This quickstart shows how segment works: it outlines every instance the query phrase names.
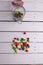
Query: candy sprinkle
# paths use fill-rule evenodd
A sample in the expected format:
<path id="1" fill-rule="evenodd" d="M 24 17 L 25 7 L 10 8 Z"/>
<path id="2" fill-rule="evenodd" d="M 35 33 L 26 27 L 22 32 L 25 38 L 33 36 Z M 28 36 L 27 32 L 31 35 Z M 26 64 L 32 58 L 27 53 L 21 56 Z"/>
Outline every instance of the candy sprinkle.
<path id="1" fill-rule="evenodd" d="M 12 42 L 14 43 L 11 44 L 13 51 L 14 49 L 15 53 L 18 53 L 18 50 L 22 50 L 28 52 L 29 47 L 30 49 L 29 40 L 30 42 L 29 38 L 24 39 L 26 38 L 14 38 Z M 16 41 L 16 42 L 15 43 L 15 41 Z"/>

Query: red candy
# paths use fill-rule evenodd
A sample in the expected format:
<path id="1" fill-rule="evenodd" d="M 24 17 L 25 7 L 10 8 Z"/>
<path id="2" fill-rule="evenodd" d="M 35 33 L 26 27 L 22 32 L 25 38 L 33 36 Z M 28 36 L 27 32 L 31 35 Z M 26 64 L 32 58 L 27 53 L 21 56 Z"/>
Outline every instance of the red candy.
<path id="1" fill-rule="evenodd" d="M 16 40 L 11 41 L 14 43 L 15 41 Z"/>
<path id="2" fill-rule="evenodd" d="M 23 32 L 23 34 L 26 34 L 26 32 Z"/>
<path id="3" fill-rule="evenodd" d="M 15 5 L 14 1 L 13 3 L 12 1 L 12 5 Z"/>
<path id="4" fill-rule="evenodd" d="M 26 42 L 23 42 L 23 46 L 26 46 Z"/>
<path id="5" fill-rule="evenodd" d="M 20 2 L 20 4 L 18 5 L 23 6 L 24 2 Z"/>
<path id="6" fill-rule="evenodd" d="M 28 52 L 28 50 L 25 51 Z"/>
<path id="7" fill-rule="evenodd" d="M 26 44 L 26 47 L 28 47 L 28 44 Z"/>
<path id="8" fill-rule="evenodd" d="M 14 38 L 15 41 L 17 38 Z"/>
<path id="9" fill-rule="evenodd" d="M 21 50 L 21 48 L 18 49 Z"/>
<path id="10" fill-rule="evenodd" d="M 15 46 L 18 46 L 20 44 L 17 42 L 15 42 Z"/>
<path id="11" fill-rule="evenodd" d="M 26 39 L 29 40 L 29 38 Z"/>
<path id="12" fill-rule="evenodd" d="M 24 38 L 21 38 L 21 40 L 24 40 Z"/>

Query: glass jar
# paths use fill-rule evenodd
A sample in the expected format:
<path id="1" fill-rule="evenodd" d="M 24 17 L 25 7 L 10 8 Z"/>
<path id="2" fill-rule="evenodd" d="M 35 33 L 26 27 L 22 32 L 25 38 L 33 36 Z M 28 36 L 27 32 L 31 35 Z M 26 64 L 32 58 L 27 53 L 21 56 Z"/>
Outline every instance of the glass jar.
<path id="1" fill-rule="evenodd" d="M 23 18 L 26 12 L 24 7 L 22 6 L 13 6 L 12 8 L 13 20 L 16 21 L 22 21 Z"/>

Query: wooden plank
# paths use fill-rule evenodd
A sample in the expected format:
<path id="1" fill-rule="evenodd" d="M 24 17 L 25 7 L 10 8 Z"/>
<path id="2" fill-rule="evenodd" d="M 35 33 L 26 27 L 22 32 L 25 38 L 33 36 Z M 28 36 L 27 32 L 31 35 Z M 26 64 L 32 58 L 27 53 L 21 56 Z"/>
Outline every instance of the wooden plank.
<path id="1" fill-rule="evenodd" d="M 7 1 L 0 1 L 0 11 L 3 10 L 12 10 L 12 5 L 10 1 L 5 2 Z M 24 5 L 24 9 L 25 7 L 26 11 L 34 11 L 35 10 L 34 7 L 34 3 L 32 2 L 25 2 Z"/>
<path id="2" fill-rule="evenodd" d="M 6 54 L 2 54 L 2 50 L 4 50 L 4 52 L 8 52 L 9 51 L 11 53 L 10 50 L 12 51 L 11 48 L 9 46 L 11 45 L 7 43 L 7 44 L 4 44 L 2 43 L 0 44 L 0 48 L 2 48 L 1 50 L 1 54 L 0 54 L 0 64 L 11 64 L 12 63 L 12 64 L 30 64 L 31 63 L 31 64 L 40 64 L 41 63 L 42 64 L 43 63 L 43 49 L 42 52 L 38 51 L 39 53 L 37 54 L 32 53 L 32 54 L 16 54 L 14 53 L 14 54 L 8 54 L 6 53 Z M 39 44 L 39 43 L 37 43 L 37 47 L 36 48 L 37 50 L 39 50 L 39 48 L 42 49 L 42 45 L 41 48 L 39 47 L 40 46 L 40 44 L 43 45 L 42 43 Z M 36 46 L 35 44 L 32 43 L 32 44 L 30 43 L 31 45 L 35 45 Z M 33 50 L 33 47 L 35 48 L 34 46 L 31 47 L 32 50 Z M 7 47 L 9 48 L 7 49 Z M 20 59 L 18 60 L 18 58 Z M 8 60 L 6 60 L 7 58 Z M 26 59 L 26 58 L 28 58 Z M 8 46 L 9 45 L 9 46 Z M 38 45 L 39 45 L 39 46 Z M 4 47 L 3 47 L 4 46 Z M 3 48 L 2 48 L 3 47 Z M 38 48 L 37 47 L 38 47 Z M 5 48 L 6 48 L 6 49 Z M 9 49 L 10 48 L 10 49 Z M 34 50 L 35 51 L 35 50 Z M 16 59 L 16 60 L 15 59 Z M 22 60 L 23 59 L 23 60 Z M 29 60 L 29 61 L 28 60 Z"/>
<path id="3" fill-rule="evenodd" d="M 13 20 L 13 14 L 10 12 L 0 12 L 0 20 Z M 34 12 L 27 12 L 24 17 L 23 22 L 25 20 L 26 21 L 30 21 L 31 19 L 31 21 L 35 20 L 34 17 Z M 29 18 L 28 19 L 28 17 L 29 17 Z"/>
<path id="4" fill-rule="evenodd" d="M 13 16 L 12 12 L 0 12 L 0 20 L 13 20 Z M 36 16 L 35 13 L 36 12 L 26 12 L 25 17 L 24 15 L 23 21 L 36 21 L 34 17 Z M 40 12 L 40 16 L 41 18 L 41 14 L 43 17 L 43 12 L 42 14 Z M 38 14 L 37 13 L 37 15 L 38 15 Z"/>
<path id="5" fill-rule="evenodd" d="M 26 1 L 27 2 L 31 2 L 35 1 L 36 3 L 36 1 L 42 3 L 43 1 L 43 0 L 35 0 L 37 1 L 33 0 L 22 0 L 25 2 Z M 1 1 L 14 1 L 12 0 L 0 0 Z"/>
<path id="6" fill-rule="evenodd" d="M 0 59 L 1 57 L 0 64 L 31 64 L 29 63 L 34 64 L 35 64 L 35 57 L 37 60 L 37 56 L 34 55 L 36 54 L 0 54 Z M 27 59 L 26 60 L 26 58 L 27 58 Z M 7 60 L 6 61 L 6 59 L 7 59 Z"/>
<path id="7" fill-rule="evenodd" d="M 38 2 L 43 3 L 43 0 L 37 0 Z"/>
<path id="8" fill-rule="evenodd" d="M 43 54 L 38 54 L 38 63 L 36 60 L 36 63 L 43 64 Z"/>
<path id="9" fill-rule="evenodd" d="M 12 20 L 12 13 L 10 12 L 0 12 L 0 20 Z"/>
<path id="10" fill-rule="evenodd" d="M 28 2 L 35 1 L 33 0 L 21 0 L 25 2 L 25 1 Z M 12 0 L 0 0 L 1 1 L 14 1 Z"/>
<path id="11" fill-rule="evenodd" d="M 0 59 L 0 64 L 43 64 L 43 54 L 21 54 L 23 55 L 19 54 L 0 54 L 1 60 Z M 19 61 L 18 59 L 19 57 Z M 26 60 L 26 58 L 27 58 L 27 59 Z M 7 59 L 7 60 L 6 61 L 6 59 Z M 15 59 L 16 59 L 16 60 L 15 61 Z"/>
<path id="12" fill-rule="evenodd" d="M 10 6 L 11 8 L 10 4 L 11 5 L 10 2 L 6 1 L 8 2 L 4 1 L 0 1 L 0 10 L 10 10 Z"/>
<path id="13" fill-rule="evenodd" d="M 28 52 L 26 52 L 21 50 L 17 53 L 20 54 L 43 54 L 43 43 L 29 43 L 30 47 Z M 0 43 L 0 54 L 15 54 L 15 53 L 12 48 L 11 45 L 13 43 Z"/>
<path id="14" fill-rule="evenodd" d="M 23 21 L 43 21 L 43 12 L 26 12 L 25 17 L 24 15 Z M 9 21 L 13 20 L 13 16 L 12 12 L 0 12 L 0 21 L 3 20 L 1 21 L 5 20 L 9 20 Z"/>
<path id="15" fill-rule="evenodd" d="M 15 53 L 11 46 L 12 43 L 0 43 L 0 54 L 15 54 Z M 27 52 L 20 50 L 19 49 L 18 54 L 31 54 L 40 53 L 40 51 L 42 48 L 39 49 L 38 45 L 41 45 L 37 43 L 31 43 L 29 44 L 30 46 L 29 51 Z M 43 49 L 42 52 L 43 54 Z M 43 44 L 42 45 L 43 47 Z"/>
<path id="16" fill-rule="evenodd" d="M 42 5 L 43 7 L 43 2 L 37 1 L 25 1 L 23 6 L 25 6 L 23 7 L 27 10 L 25 11 L 36 11 L 34 12 L 39 11 L 39 12 L 42 11 L 43 13 L 43 9 Z M 10 1 L 0 1 L 0 11 L 3 10 L 12 10 L 12 5 Z"/>
<path id="17" fill-rule="evenodd" d="M 18 22 L 0 22 L 0 31 L 43 31 L 43 22 L 24 22 L 21 24 L 16 23 Z M 27 26 L 27 27 L 26 28 L 26 26 Z"/>
<path id="18" fill-rule="evenodd" d="M 42 8 L 43 4 L 42 0 L 41 1 L 39 0 L 39 3 L 37 0 L 34 6 L 35 7 L 35 11 L 43 11 L 43 6 Z"/>
<path id="19" fill-rule="evenodd" d="M 14 37 L 19 38 L 30 38 L 30 42 L 31 42 L 35 43 L 33 42 L 38 43 L 36 42 L 40 43 L 38 42 L 43 42 L 43 33 L 39 32 L 41 33 L 33 32 L 27 32 L 25 36 L 23 33 L 24 32 L 0 32 L 0 42 L 12 42 L 13 38 L 16 38 Z"/>

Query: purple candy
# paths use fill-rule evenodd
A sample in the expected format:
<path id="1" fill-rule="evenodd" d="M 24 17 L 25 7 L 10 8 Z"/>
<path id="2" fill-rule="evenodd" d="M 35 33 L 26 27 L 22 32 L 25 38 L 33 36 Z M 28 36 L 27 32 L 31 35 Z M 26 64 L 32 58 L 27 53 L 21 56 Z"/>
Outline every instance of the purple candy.
<path id="1" fill-rule="evenodd" d="M 14 14 L 14 17 L 18 18 L 18 14 Z"/>

